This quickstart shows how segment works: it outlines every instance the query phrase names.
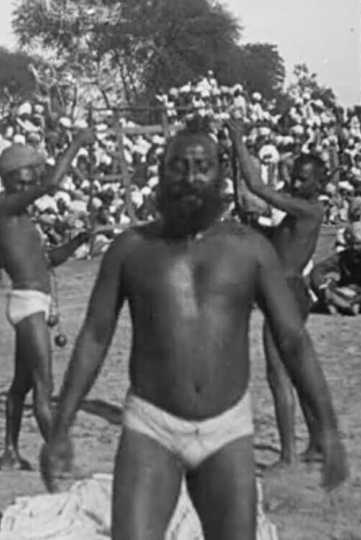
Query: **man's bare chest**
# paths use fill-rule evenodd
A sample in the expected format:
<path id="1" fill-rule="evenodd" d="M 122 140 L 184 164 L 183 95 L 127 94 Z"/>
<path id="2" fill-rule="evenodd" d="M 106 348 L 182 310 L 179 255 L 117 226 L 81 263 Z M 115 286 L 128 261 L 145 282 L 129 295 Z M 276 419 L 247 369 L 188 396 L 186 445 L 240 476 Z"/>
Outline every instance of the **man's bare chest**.
<path id="1" fill-rule="evenodd" d="M 201 302 L 212 296 L 221 298 L 236 297 L 240 294 L 242 284 L 246 282 L 250 275 L 250 269 L 247 261 L 241 261 L 236 253 L 226 245 L 204 242 L 200 242 L 191 246 L 174 247 L 154 246 L 150 249 L 145 249 L 131 257 L 126 266 L 125 275 L 127 288 L 134 294 L 149 296 L 170 297 L 186 302 L 190 299 L 194 301 Z"/>

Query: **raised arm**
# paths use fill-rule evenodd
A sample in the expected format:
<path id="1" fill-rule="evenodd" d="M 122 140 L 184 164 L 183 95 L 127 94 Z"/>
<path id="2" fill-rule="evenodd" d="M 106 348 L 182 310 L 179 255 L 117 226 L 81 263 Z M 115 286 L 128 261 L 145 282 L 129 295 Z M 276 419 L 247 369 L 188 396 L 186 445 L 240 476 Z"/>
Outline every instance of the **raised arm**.
<path id="1" fill-rule="evenodd" d="M 55 267 L 59 266 L 67 261 L 75 252 L 81 245 L 89 241 L 91 235 L 85 231 L 80 233 L 68 242 L 58 247 L 47 250 L 47 256 L 51 267 Z"/>
<path id="2" fill-rule="evenodd" d="M 94 130 L 90 129 L 81 129 L 77 134 L 67 149 L 58 161 L 49 180 L 47 182 L 50 189 L 56 189 L 64 176 L 67 172 L 70 167 L 73 160 L 77 154 L 81 146 L 84 146 L 92 143 L 95 139 L 94 134 Z"/>
<path id="3" fill-rule="evenodd" d="M 129 236 L 134 234 L 130 231 L 118 237 L 104 256 L 96 282 L 91 295 L 85 320 L 76 341 L 69 365 L 65 374 L 60 394 L 59 401 L 53 424 L 53 428 L 48 445 L 44 447 L 41 456 L 41 468 L 44 481 L 49 490 L 53 491 L 57 489 L 56 481 L 64 471 L 70 469 L 72 453 L 69 432 L 81 402 L 94 384 L 105 358 L 114 333 L 118 316 L 126 296 L 124 281 L 124 262 L 130 249 L 131 240 Z"/>
<path id="4" fill-rule="evenodd" d="M 73 140 L 69 147 L 58 161 L 50 177 L 45 180 L 42 184 L 34 185 L 29 186 L 25 191 L 10 193 L 5 193 L 0 196 L 0 216 L 16 215 L 25 211 L 25 209 L 37 199 L 48 193 L 50 194 L 56 191 L 57 187 L 69 168 L 72 161 L 82 145 L 90 144 L 94 139 L 94 132 L 89 128 L 84 130 L 80 130 Z"/>
<path id="5" fill-rule="evenodd" d="M 311 339 L 302 322 L 297 306 L 287 285 L 278 257 L 270 244 L 265 239 L 261 238 L 257 241 L 258 259 L 258 301 L 267 318 L 279 350 L 283 362 L 300 396 L 309 406 L 319 426 L 324 458 L 323 481 L 326 488 L 333 489 L 347 477 L 346 460 L 343 447 L 339 437 L 336 417 L 327 383 L 313 346 Z"/>
<path id="6" fill-rule="evenodd" d="M 289 214 L 297 216 L 309 211 L 309 204 L 300 198 L 296 198 L 292 197 L 286 193 L 278 192 L 271 187 L 264 184 L 259 173 L 254 164 L 243 140 L 243 129 L 239 120 L 233 118 L 228 121 L 227 125 L 237 158 L 240 166 L 241 172 L 250 191 L 261 198 L 269 204 Z"/>

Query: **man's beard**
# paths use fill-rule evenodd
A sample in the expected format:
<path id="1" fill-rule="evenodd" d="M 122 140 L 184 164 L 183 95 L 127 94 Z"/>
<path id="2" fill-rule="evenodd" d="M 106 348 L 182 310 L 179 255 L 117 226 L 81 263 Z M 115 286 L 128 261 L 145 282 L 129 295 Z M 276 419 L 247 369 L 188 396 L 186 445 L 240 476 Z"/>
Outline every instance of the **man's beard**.
<path id="1" fill-rule="evenodd" d="M 196 234 L 210 226 L 220 214 L 222 210 L 222 199 L 220 187 L 217 185 L 200 189 L 191 188 L 185 189 L 178 193 L 170 193 L 169 190 L 160 188 L 160 192 L 158 198 L 158 207 L 163 217 L 169 235 L 180 238 Z"/>

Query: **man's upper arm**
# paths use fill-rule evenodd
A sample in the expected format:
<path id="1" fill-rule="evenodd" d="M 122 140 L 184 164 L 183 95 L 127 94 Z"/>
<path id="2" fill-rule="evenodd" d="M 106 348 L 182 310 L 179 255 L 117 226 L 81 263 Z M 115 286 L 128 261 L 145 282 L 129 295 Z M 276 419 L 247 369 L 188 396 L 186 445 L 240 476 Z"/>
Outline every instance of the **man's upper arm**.
<path id="1" fill-rule="evenodd" d="M 285 275 L 277 254 L 271 244 L 266 239 L 260 238 L 256 244 L 258 264 L 257 273 L 257 300 L 261 308 L 264 313 L 278 343 L 284 343 L 300 334 L 303 328 L 303 323 L 295 300 L 287 284 Z"/>
<path id="2" fill-rule="evenodd" d="M 119 313 L 126 297 L 124 277 L 124 267 L 127 256 L 133 244 L 133 232 L 129 231 L 122 234 L 114 241 L 103 257 L 95 284 L 92 291 L 88 307 L 85 323 L 85 329 L 91 332 L 94 339 L 101 342 L 112 337 Z"/>
<path id="3" fill-rule="evenodd" d="M 265 185 L 264 185 L 257 190 L 257 195 L 263 199 L 268 203 L 274 207 L 287 213 L 288 214 L 296 216 L 302 215 L 310 212 L 310 204 L 306 201 L 300 198 L 290 196 L 289 194 L 277 191 L 270 187 Z"/>

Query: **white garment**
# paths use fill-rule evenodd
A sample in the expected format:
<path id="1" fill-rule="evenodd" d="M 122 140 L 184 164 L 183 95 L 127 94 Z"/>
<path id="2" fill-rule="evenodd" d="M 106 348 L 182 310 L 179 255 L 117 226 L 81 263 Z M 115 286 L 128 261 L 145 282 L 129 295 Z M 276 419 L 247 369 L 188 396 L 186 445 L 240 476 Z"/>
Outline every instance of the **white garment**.
<path id="1" fill-rule="evenodd" d="M 40 495 L 32 497 L 23 497 L 17 498 L 15 504 L 5 510 L 0 528 L 0 540 L 110 540 L 110 526 L 112 479 L 111 475 L 99 474 L 88 480 L 75 483 L 69 492 L 52 495 Z M 204 540 L 200 524 L 186 491 L 184 484 L 179 499 L 164 540 Z M 276 528 L 263 513 L 262 486 L 257 482 L 258 494 L 258 523 L 257 540 L 278 540 Z"/>

